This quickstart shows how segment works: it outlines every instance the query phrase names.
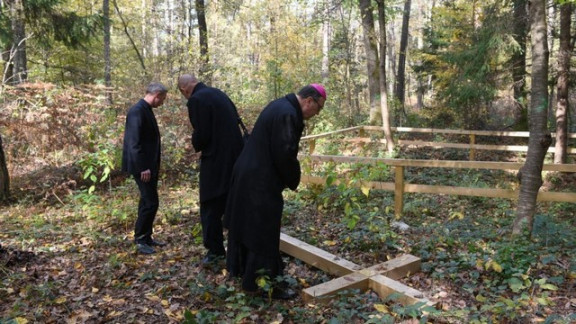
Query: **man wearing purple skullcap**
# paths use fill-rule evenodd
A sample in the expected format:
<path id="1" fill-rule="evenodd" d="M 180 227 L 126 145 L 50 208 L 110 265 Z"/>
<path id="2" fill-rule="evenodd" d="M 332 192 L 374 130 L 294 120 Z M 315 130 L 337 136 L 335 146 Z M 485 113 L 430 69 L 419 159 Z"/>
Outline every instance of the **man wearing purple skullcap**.
<path id="1" fill-rule="evenodd" d="M 297 157 L 299 143 L 304 126 L 304 121 L 318 114 L 322 109 L 326 100 L 326 91 L 321 84 L 311 84 L 304 87 L 296 94 L 289 94 L 268 104 L 257 119 L 250 137 L 234 166 L 224 219 L 224 225 L 228 230 L 227 268 L 231 276 L 242 277 L 242 287 L 246 292 L 258 292 L 257 278 L 264 275 L 274 282 L 277 276 L 282 276 L 284 266 L 279 251 L 281 219 L 284 201 L 281 193 L 286 187 L 295 191 L 300 181 L 301 170 Z M 294 297 L 295 293 L 282 287 L 273 287 L 272 298 L 285 299 Z"/>

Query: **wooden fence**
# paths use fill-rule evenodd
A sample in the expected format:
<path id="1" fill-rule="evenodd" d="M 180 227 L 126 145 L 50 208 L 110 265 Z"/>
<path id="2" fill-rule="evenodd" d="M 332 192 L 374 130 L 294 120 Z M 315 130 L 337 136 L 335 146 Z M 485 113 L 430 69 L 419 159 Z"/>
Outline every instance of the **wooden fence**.
<path id="1" fill-rule="evenodd" d="M 422 141 L 406 140 L 397 140 L 397 145 L 414 146 L 423 146 L 437 148 L 448 148 L 469 149 L 469 160 L 473 162 L 476 158 L 476 150 L 483 150 L 522 152 L 527 152 L 529 146 L 523 145 L 498 145 L 476 144 L 477 136 L 516 137 L 525 138 L 529 138 L 529 132 L 505 131 L 456 130 L 446 129 L 416 128 L 400 127 L 391 127 L 392 131 L 398 133 L 415 133 L 464 135 L 469 137 L 469 143 L 453 143 Z M 345 141 L 360 143 L 381 143 L 385 144 L 385 139 L 373 139 L 365 136 L 365 131 L 376 131 L 382 133 L 382 128 L 377 126 L 357 126 L 331 132 L 303 137 L 302 140 L 309 142 L 309 153 L 313 155 L 315 148 L 317 139 L 328 137 L 338 134 L 347 133 L 358 131 L 359 137 L 343 139 Z M 569 133 L 566 138 L 571 139 L 576 138 L 576 133 Z M 576 153 L 576 148 L 568 148 L 567 153 L 572 154 Z M 552 145 L 548 150 L 549 153 L 554 153 L 555 149 Z M 551 135 L 555 138 L 555 132 Z"/>
<path id="2" fill-rule="evenodd" d="M 395 167 L 395 182 L 380 182 L 370 181 L 358 182 L 353 186 L 390 191 L 394 191 L 394 206 L 396 218 L 402 217 L 404 202 L 404 193 L 422 193 L 501 198 L 518 199 L 519 190 L 488 188 L 475 188 L 434 185 L 414 184 L 406 183 L 404 174 L 407 167 L 449 168 L 458 169 L 477 169 L 500 170 L 519 170 L 523 165 L 522 163 L 506 162 L 453 161 L 427 160 L 392 159 L 360 157 L 317 155 L 302 155 L 312 161 L 343 163 L 381 164 L 381 163 Z M 568 192 L 550 192 L 540 191 L 537 197 L 538 201 L 571 202 L 576 202 L 576 193 Z M 576 172 L 576 164 L 545 164 L 542 171 L 567 172 Z M 327 182 L 325 178 L 306 175 L 302 175 L 302 183 L 323 185 Z M 342 181 L 338 179 L 333 183 L 338 184 Z"/>
<path id="3" fill-rule="evenodd" d="M 488 188 L 477 188 L 416 184 L 410 184 L 405 181 L 405 168 L 412 167 L 470 169 L 505 170 L 513 170 L 518 171 L 524 163 L 506 162 L 489 162 L 473 161 L 475 149 L 516 151 L 527 151 L 527 146 L 480 145 L 474 144 L 475 136 L 498 136 L 529 137 L 529 132 L 504 132 L 426 129 L 400 128 L 393 128 L 397 132 L 412 132 L 470 135 L 471 143 L 467 144 L 449 143 L 437 143 L 413 141 L 417 144 L 405 140 L 403 144 L 441 147 L 453 147 L 471 149 L 470 161 L 415 160 L 411 159 L 392 159 L 361 157 L 320 155 L 313 155 L 316 139 L 354 131 L 358 131 L 361 137 L 366 130 L 381 130 L 381 127 L 358 126 L 327 133 L 304 137 L 303 140 L 309 141 L 309 155 L 300 155 L 313 161 L 322 162 L 375 164 L 386 164 L 395 168 L 394 182 L 379 182 L 369 181 L 359 182 L 353 185 L 360 187 L 366 187 L 394 192 L 395 210 L 396 217 L 402 217 L 405 193 L 422 193 L 501 198 L 518 199 L 519 190 Z M 576 193 L 570 192 L 552 192 L 540 191 L 537 197 L 538 201 L 576 202 Z M 543 171 L 576 173 L 576 164 L 544 164 Z M 306 175 L 301 178 L 303 183 L 323 185 L 327 182 L 324 178 Z M 576 134 L 569 134 L 569 138 L 576 138 Z M 576 153 L 575 149 L 569 149 L 569 153 Z M 336 180 L 335 185 L 342 181 Z M 554 152 L 553 148 L 548 152 Z"/>

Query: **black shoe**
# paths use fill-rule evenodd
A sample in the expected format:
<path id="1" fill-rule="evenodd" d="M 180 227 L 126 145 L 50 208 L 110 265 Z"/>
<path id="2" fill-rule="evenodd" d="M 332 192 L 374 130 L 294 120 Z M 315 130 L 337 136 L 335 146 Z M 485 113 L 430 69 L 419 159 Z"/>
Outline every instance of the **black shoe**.
<path id="1" fill-rule="evenodd" d="M 276 288 L 274 289 L 273 289 L 271 294 L 265 293 L 265 297 L 268 298 L 268 297 L 273 299 L 280 300 L 290 300 L 295 298 L 296 294 L 293 290 L 289 289 L 284 289 Z"/>
<path id="2" fill-rule="evenodd" d="M 154 254 L 155 252 L 155 251 L 150 245 L 143 243 L 137 243 L 137 249 L 138 253 L 143 254 L 149 255 L 150 254 Z"/>
<path id="3" fill-rule="evenodd" d="M 201 265 L 206 268 L 213 268 L 224 262 L 226 256 L 213 254 L 212 253 L 208 253 L 201 261 Z"/>
<path id="4" fill-rule="evenodd" d="M 151 239 L 146 241 L 146 244 L 153 247 L 155 246 L 158 247 L 162 247 L 167 245 L 167 243 Z"/>

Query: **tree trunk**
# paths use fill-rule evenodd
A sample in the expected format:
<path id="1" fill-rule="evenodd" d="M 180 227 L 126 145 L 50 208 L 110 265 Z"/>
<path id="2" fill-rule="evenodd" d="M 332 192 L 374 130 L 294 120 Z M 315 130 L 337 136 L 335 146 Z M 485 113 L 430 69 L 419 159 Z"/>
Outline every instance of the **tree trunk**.
<path id="1" fill-rule="evenodd" d="M 329 15 L 329 5 L 327 1 L 323 2 L 324 8 L 324 19 L 322 25 L 322 33 L 323 37 L 322 54 L 323 52 L 322 60 L 322 64 L 321 75 L 323 84 L 327 84 L 329 79 L 329 68 L 330 34 L 330 19 L 328 19 Z"/>
<path id="2" fill-rule="evenodd" d="M 9 47 L 3 51 L 2 54 L 2 59 L 4 63 L 2 80 L 2 84 L 5 84 L 9 82 L 13 79 L 13 67 L 12 52 L 10 48 Z"/>
<path id="3" fill-rule="evenodd" d="M 385 5 L 384 0 L 377 0 L 378 6 L 378 17 L 380 33 L 380 43 L 379 47 L 380 53 L 379 70 L 380 76 L 379 80 L 380 84 L 380 101 L 382 120 L 382 125 L 386 141 L 387 152 L 392 155 L 395 146 L 390 126 L 390 119 L 389 110 L 387 102 L 386 71 L 386 49 L 387 45 L 386 40 L 386 28 Z"/>
<path id="4" fill-rule="evenodd" d="M 106 100 L 108 105 L 112 104 L 111 79 L 111 70 L 110 47 L 110 15 L 109 0 L 103 0 L 104 39 L 104 59 L 105 63 L 104 72 L 104 77 L 106 89 Z"/>
<path id="5" fill-rule="evenodd" d="M 199 72 L 200 76 L 203 80 L 209 84 L 211 83 L 211 76 L 209 64 L 208 38 L 207 25 L 205 13 L 205 5 L 204 0 L 195 0 L 199 32 L 199 37 L 200 53 L 202 64 Z"/>
<path id="6" fill-rule="evenodd" d="M 5 155 L 3 149 L 2 137 L 0 135 L 0 202 L 6 201 L 9 197 L 10 180 L 6 162 Z"/>
<path id="7" fill-rule="evenodd" d="M 549 52 L 548 48 L 546 22 L 546 0 L 531 0 L 530 11 L 532 54 L 531 94 L 529 128 L 530 134 L 526 162 L 519 172 L 520 188 L 516 218 L 513 224 L 512 234 L 519 235 L 526 229 L 531 236 L 538 192 L 543 182 L 542 177 L 542 170 L 544 158 L 551 141 L 551 136 L 547 128 L 548 87 L 547 87 Z"/>
<path id="8" fill-rule="evenodd" d="M 398 101 L 399 105 L 399 111 L 406 117 L 405 106 L 405 74 L 406 54 L 408 39 L 409 25 L 411 5 L 411 0 L 405 0 L 403 18 L 401 36 L 399 57 L 398 60 L 398 67 L 396 81 L 395 96 Z"/>
<path id="9" fill-rule="evenodd" d="M 373 9 L 371 4 L 371 0 L 359 0 L 359 4 L 363 30 L 363 40 L 366 53 L 366 57 L 368 81 L 369 98 L 370 108 L 370 123 L 374 124 L 378 121 L 380 113 L 377 104 L 377 96 L 381 93 L 378 66 L 378 55 L 376 34 L 374 26 L 374 22 Z M 384 56 L 386 54 L 380 53 Z"/>
<path id="10" fill-rule="evenodd" d="M 11 23 L 12 29 L 13 40 L 12 44 L 14 53 L 13 62 L 13 78 L 10 83 L 17 84 L 27 81 L 27 65 L 26 42 L 25 28 L 24 11 L 22 0 L 14 0 L 9 2 L 10 6 Z"/>
<path id="11" fill-rule="evenodd" d="M 144 74 L 146 76 L 147 72 L 145 64 L 143 58 L 130 33 L 129 34 L 128 26 L 126 22 L 123 17 L 116 0 L 112 0 L 115 7 L 117 13 L 123 25 L 124 29 L 124 31 L 130 41 L 135 52 L 137 56 Z"/>
<path id="12" fill-rule="evenodd" d="M 519 46 L 519 49 L 513 53 L 511 58 L 514 96 L 514 98 L 517 110 L 515 124 L 519 130 L 527 128 L 527 98 L 525 77 L 526 75 L 526 44 L 528 25 L 527 0 L 514 0 L 514 37 Z"/>
<path id="13" fill-rule="evenodd" d="M 567 120 L 569 103 L 568 98 L 569 75 L 571 54 L 572 50 L 571 45 L 571 18 L 573 7 L 569 2 L 560 7 L 560 46 L 558 56 L 558 69 L 557 92 L 556 125 L 556 138 L 554 160 L 556 164 L 566 163 L 567 139 L 568 125 Z"/>

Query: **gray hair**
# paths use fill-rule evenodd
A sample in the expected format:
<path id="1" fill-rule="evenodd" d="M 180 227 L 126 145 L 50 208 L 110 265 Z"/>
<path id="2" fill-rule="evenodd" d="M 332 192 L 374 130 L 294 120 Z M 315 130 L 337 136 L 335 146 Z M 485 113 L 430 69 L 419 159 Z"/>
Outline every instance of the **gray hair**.
<path id="1" fill-rule="evenodd" d="M 149 84 L 146 90 L 146 94 L 152 94 L 163 93 L 167 93 L 168 91 L 168 89 L 161 83 L 157 82 L 153 82 Z"/>

